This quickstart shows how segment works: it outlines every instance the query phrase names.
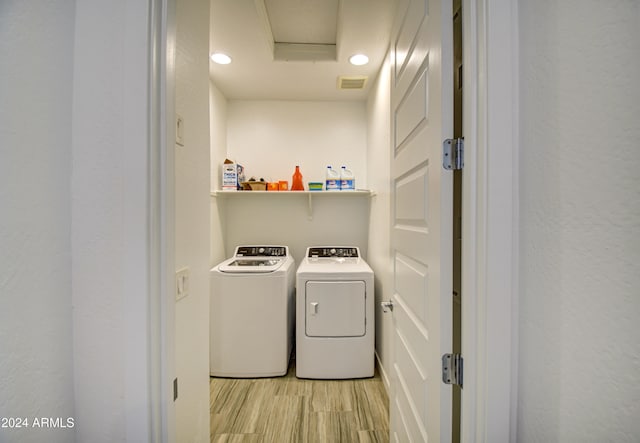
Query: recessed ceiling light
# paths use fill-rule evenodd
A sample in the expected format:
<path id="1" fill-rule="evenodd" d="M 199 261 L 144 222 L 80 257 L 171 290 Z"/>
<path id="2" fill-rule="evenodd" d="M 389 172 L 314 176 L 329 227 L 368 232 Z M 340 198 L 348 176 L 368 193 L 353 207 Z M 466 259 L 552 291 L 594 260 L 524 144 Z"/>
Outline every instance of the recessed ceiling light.
<path id="1" fill-rule="evenodd" d="M 362 54 L 356 54 L 352 56 L 351 56 L 349 60 L 351 64 L 358 66 L 367 64 L 369 62 L 369 58 L 366 55 Z"/>
<path id="2" fill-rule="evenodd" d="M 227 55 L 223 53 L 217 52 L 212 54 L 211 55 L 211 60 L 216 63 L 225 65 L 231 63 L 231 58 Z"/>

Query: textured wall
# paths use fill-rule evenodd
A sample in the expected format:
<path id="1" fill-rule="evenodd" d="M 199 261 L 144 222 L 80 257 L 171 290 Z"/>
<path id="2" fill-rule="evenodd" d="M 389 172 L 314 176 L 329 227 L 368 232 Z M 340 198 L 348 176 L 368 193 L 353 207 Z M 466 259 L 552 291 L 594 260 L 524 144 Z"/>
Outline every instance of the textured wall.
<path id="1" fill-rule="evenodd" d="M 69 194 L 71 167 L 71 116 L 74 20 L 74 2 L 31 2 L 3 0 L 0 6 L 0 113 L 0 417 L 17 417 L 31 419 L 43 417 L 74 417 L 73 394 L 71 282 L 71 199 Z M 21 429 L 0 428 L 0 442 L 68 442 L 74 440 L 74 429 L 42 429 L 30 427 Z"/>
<path id="2" fill-rule="evenodd" d="M 640 315 L 640 153 L 638 141 L 640 137 L 640 2 L 621 0 L 609 1 L 520 2 L 519 20 L 520 34 L 520 277 L 518 442 L 570 442 L 636 441 L 640 440 L 640 330 L 637 319 Z"/>
<path id="3" fill-rule="evenodd" d="M 393 264 L 389 253 L 390 249 L 390 172 L 389 168 L 391 143 L 390 138 L 390 81 L 391 69 L 389 65 L 389 57 L 387 57 L 380 70 L 367 102 L 367 169 L 371 188 L 375 190 L 376 194 L 371 203 L 369 234 L 369 248 L 368 261 L 375 273 L 376 351 L 384 367 L 384 375 L 391 374 L 392 357 L 390 348 L 392 337 L 392 316 L 388 314 L 384 315 L 381 310 L 379 301 L 390 300 L 393 293 L 392 281 Z M 390 382 L 385 377 L 385 384 Z"/>
<path id="4" fill-rule="evenodd" d="M 295 166 L 299 164 L 305 181 L 324 181 L 326 166 L 331 164 L 335 170 L 344 164 L 355 173 L 357 188 L 367 188 L 366 159 L 366 113 L 364 102 L 259 101 L 243 101 L 235 100 L 229 102 L 228 111 L 227 150 L 229 157 L 243 165 L 248 179 L 250 175 L 278 180 L 288 180 L 290 186 Z"/>
<path id="5" fill-rule="evenodd" d="M 210 108 L 211 130 L 211 156 L 210 160 L 211 166 L 211 176 L 210 189 L 215 190 L 220 188 L 221 178 L 221 165 L 226 157 L 227 104 L 227 100 L 212 82 L 210 82 Z M 212 196 L 211 201 L 211 231 L 210 266 L 212 267 L 226 258 L 225 248 L 224 248 L 222 219 L 224 214 L 221 213 L 216 201 Z"/>

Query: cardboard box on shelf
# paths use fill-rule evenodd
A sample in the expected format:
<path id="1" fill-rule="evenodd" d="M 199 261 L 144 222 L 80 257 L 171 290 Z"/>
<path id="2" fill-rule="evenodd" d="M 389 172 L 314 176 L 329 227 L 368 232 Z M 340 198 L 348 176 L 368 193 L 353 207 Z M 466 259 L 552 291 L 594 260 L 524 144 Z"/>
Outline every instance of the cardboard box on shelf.
<path id="1" fill-rule="evenodd" d="M 229 190 L 238 190 L 239 182 L 244 180 L 243 175 L 243 167 L 240 165 L 235 163 L 228 159 L 226 159 L 222 166 L 222 190 L 226 191 Z"/>

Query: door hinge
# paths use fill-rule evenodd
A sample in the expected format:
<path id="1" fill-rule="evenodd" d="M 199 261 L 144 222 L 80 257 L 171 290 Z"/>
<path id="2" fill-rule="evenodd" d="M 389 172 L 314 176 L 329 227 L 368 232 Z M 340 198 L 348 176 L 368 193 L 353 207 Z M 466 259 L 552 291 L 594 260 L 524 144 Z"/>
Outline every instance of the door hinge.
<path id="1" fill-rule="evenodd" d="M 176 377 L 173 382 L 173 399 L 174 403 L 177 399 L 178 397 L 178 378 Z"/>
<path id="2" fill-rule="evenodd" d="M 446 139 L 443 143 L 443 168 L 447 170 L 458 170 L 463 169 L 464 163 L 464 138 L 457 138 L 455 139 Z"/>
<path id="3" fill-rule="evenodd" d="M 462 387 L 463 381 L 463 357 L 459 354 L 444 354 L 442 357 L 442 381 L 446 384 L 458 385 Z"/>

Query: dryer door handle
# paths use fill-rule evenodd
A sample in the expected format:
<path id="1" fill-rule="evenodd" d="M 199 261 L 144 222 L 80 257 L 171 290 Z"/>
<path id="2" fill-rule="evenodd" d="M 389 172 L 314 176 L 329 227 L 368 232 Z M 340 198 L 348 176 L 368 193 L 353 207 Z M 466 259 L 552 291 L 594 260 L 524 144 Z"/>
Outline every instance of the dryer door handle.
<path id="1" fill-rule="evenodd" d="M 319 303 L 317 302 L 312 302 L 310 303 L 311 309 L 311 313 L 312 315 L 316 315 L 318 312 L 318 307 Z"/>

